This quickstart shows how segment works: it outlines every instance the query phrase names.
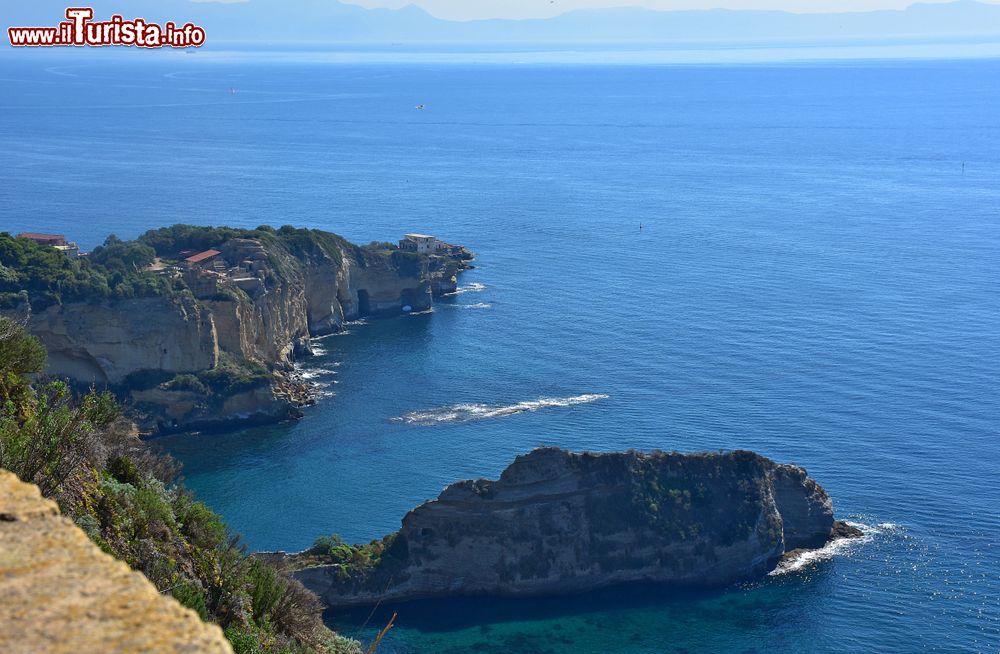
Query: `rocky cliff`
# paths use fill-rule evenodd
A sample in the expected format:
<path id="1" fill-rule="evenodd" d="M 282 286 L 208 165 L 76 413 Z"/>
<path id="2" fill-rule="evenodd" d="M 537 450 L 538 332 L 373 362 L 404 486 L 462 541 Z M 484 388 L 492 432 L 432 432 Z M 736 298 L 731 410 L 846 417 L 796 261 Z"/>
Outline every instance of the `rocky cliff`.
<path id="1" fill-rule="evenodd" d="M 175 374 L 214 368 L 219 354 L 218 336 L 210 310 L 190 296 L 178 295 L 113 301 L 81 302 L 53 305 L 27 316 L 29 331 L 43 341 L 49 351 L 48 370 L 54 374 L 82 382 L 114 385 L 123 383 L 132 373 L 153 368 Z"/>
<path id="2" fill-rule="evenodd" d="M 0 651 L 11 654 L 45 654 L 91 652 L 130 654 L 135 652 L 231 654 L 232 649 L 218 626 L 203 623 L 195 612 L 185 608 L 170 596 L 161 594 L 145 577 L 98 549 L 69 519 L 60 516 L 55 503 L 42 497 L 37 487 L 20 482 L 14 475 L 0 469 L 0 625 Z"/>
<path id="3" fill-rule="evenodd" d="M 405 516 L 400 532 L 385 541 L 385 548 L 369 567 L 359 569 L 349 563 L 327 564 L 313 550 L 289 558 L 301 581 L 335 607 L 440 596 L 467 595 L 526 596 L 577 592 L 629 582 L 651 582 L 689 586 L 720 586 L 771 571 L 787 549 L 822 546 L 833 537 L 835 524 L 830 497 L 799 467 L 779 464 L 751 452 L 688 455 L 661 453 L 574 454 L 548 447 L 517 458 L 497 480 L 462 481 L 447 487 L 435 501 L 427 502 Z"/>
<path id="4" fill-rule="evenodd" d="M 24 322 L 30 332 L 40 338 L 49 352 L 48 373 L 85 385 L 110 386 L 140 411 L 142 427 L 151 431 L 225 425 L 248 420 L 271 421 L 297 416 L 300 405 L 310 402 L 308 388 L 293 372 L 295 357 L 310 354 L 310 338 L 344 329 L 345 322 L 366 316 L 385 316 L 429 309 L 434 293 L 453 289 L 457 273 L 466 267 L 471 253 L 456 247 L 440 255 L 416 254 L 386 243 L 359 247 L 331 233 L 293 228 L 245 230 L 178 226 L 148 232 L 135 242 L 119 243 L 113 247 L 147 250 L 158 258 L 146 268 L 124 266 L 135 288 L 150 297 L 125 297 L 97 286 L 90 295 L 78 291 L 70 300 L 51 303 L 58 285 L 46 289 L 43 303 L 25 301 L 3 312 Z M 73 264 L 76 288 L 94 278 L 85 262 Z M 210 251 L 217 253 L 195 264 L 184 260 L 192 251 Z M 101 267 L 110 284 L 124 273 Z M 32 271 L 22 271 L 22 277 L 33 278 Z M 66 276 L 66 270 L 48 274 Z"/>

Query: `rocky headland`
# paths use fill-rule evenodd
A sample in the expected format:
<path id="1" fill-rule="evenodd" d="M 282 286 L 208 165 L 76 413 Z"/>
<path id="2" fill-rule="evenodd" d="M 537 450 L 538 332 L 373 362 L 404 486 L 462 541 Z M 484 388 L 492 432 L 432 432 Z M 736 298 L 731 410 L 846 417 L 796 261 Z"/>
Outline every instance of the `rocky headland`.
<path id="1" fill-rule="evenodd" d="M 79 384 L 112 388 L 133 410 L 144 432 L 222 427 L 249 422 L 270 422 L 298 416 L 300 407 L 312 401 L 309 385 L 294 373 L 295 358 L 310 355 L 310 338 L 344 329 L 346 322 L 369 316 L 387 316 L 430 309 L 433 296 L 455 291 L 458 274 L 469 266 L 470 251 L 435 240 L 420 252 L 406 248 L 408 241 L 357 246 L 334 234 L 316 230 L 262 227 L 252 230 L 178 225 L 148 232 L 133 242 L 111 238 L 87 257 L 70 260 L 63 253 L 3 234 L 0 246 L 0 313 L 21 321 L 49 350 L 47 373 Z"/>
<path id="2" fill-rule="evenodd" d="M 649 453 L 576 454 L 553 448 L 541 448 L 518 458 L 494 481 L 483 479 L 452 484 L 437 498 L 407 513 L 398 532 L 367 545 L 349 547 L 335 538 L 320 539 L 311 550 L 284 557 L 300 580 L 333 608 L 443 596 L 531 596 L 576 593 L 624 583 L 649 582 L 680 586 L 720 586 L 760 576 L 774 569 L 788 551 L 821 547 L 833 539 L 861 535 L 855 528 L 835 520 L 830 496 L 800 467 L 778 464 L 757 454 L 744 451 L 705 454 Z"/>

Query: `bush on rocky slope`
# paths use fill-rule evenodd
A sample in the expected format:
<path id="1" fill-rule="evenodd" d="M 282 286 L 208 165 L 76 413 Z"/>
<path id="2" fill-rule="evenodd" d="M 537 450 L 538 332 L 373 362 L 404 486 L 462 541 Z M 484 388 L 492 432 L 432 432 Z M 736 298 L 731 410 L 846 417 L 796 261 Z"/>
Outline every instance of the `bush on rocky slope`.
<path id="1" fill-rule="evenodd" d="M 249 558 L 219 517 L 176 482 L 177 467 L 169 457 L 155 453 L 136 437 L 133 426 L 123 418 L 112 395 L 92 392 L 76 399 L 64 383 L 36 378 L 45 363 L 45 350 L 16 323 L 0 317 L 0 466 L 35 484 L 81 527 L 99 547 L 145 574 L 163 593 L 169 593 L 207 620 L 220 623 L 238 654 L 360 653 L 360 646 L 331 632 L 322 623 L 319 599 L 296 582 L 264 561 Z"/>

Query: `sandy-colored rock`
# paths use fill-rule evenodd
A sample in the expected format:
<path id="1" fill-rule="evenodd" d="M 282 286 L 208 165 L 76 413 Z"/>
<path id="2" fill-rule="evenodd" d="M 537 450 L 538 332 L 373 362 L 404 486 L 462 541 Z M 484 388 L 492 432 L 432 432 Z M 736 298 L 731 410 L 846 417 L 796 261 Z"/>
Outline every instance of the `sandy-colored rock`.
<path id="1" fill-rule="evenodd" d="M 90 303 L 72 303 L 52 306 L 29 317 L 27 324 L 28 331 L 43 342 L 48 352 L 47 371 L 56 376 L 69 378 L 82 383 L 121 384 L 130 374 L 145 370 L 155 370 L 170 373 L 190 373 L 212 368 L 218 359 L 217 337 L 210 312 L 190 297 L 154 297 Z"/>
<path id="2" fill-rule="evenodd" d="M 218 626 L 203 623 L 197 614 L 157 590 L 144 576 L 100 550 L 68 519 L 60 515 L 54 502 L 43 498 L 37 487 L 20 482 L 13 474 L 0 469 L 0 652 L 7 654 L 166 654 L 229 653 L 233 652 Z"/>

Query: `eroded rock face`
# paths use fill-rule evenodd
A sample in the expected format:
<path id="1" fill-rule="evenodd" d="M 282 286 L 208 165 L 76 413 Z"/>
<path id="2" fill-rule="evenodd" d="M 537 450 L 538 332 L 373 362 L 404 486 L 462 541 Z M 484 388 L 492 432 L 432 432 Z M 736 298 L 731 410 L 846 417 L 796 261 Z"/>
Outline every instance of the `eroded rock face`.
<path id="1" fill-rule="evenodd" d="M 131 374 L 143 370 L 154 369 L 172 373 L 189 373 L 212 368 L 218 357 L 218 340 L 211 312 L 191 298 L 154 297 L 123 300 L 115 302 L 78 303 L 51 306 L 28 317 L 27 328 L 45 344 L 48 351 L 48 372 L 85 383 L 120 384 Z"/>
<path id="2" fill-rule="evenodd" d="M 431 307 L 433 286 L 444 274 L 451 278 L 466 266 L 467 252 L 455 257 L 420 257 L 408 253 L 366 250 L 331 235 L 294 249 L 277 241 L 267 243 L 251 238 L 233 238 L 221 245 L 220 269 L 199 277 L 188 270 L 183 277 L 191 292 L 176 291 L 172 296 L 109 301 L 75 302 L 51 306 L 34 314 L 25 306 L 15 315 L 48 349 L 47 373 L 85 385 L 109 385 L 140 411 L 136 417 L 145 431 L 224 427 L 244 421 L 277 421 L 298 415 L 301 404 L 309 402 L 308 387 L 292 374 L 295 357 L 309 353 L 311 337 L 342 330 L 346 321 L 369 315 L 396 315 L 404 311 L 420 311 Z M 161 379 L 211 370 L 224 354 L 265 366 L 274 376 L 269 388 L 233 391 L 231 398 L 207 397 L 188 391 L 169 390 L 160 386 Z"/>
<path id="3" fill-rule="evenodd" d="M 129 400 L 144 418 L 138 427 L 145 432 L 164 432 L 181 429 L 203 429 L 220 430 L 229 425 L 242 426 L 249 424 L 268 424 L 300 416 L 298 408 L 313 401 L 301 383 L 294 382 L 279 374 L 272 383 L 225 395 L 208 398 L 197 392 L 156 388 L 131 391 L 128 396 Z"/>
<path id="4" fill-rule="evenodd" d="M 334 607 L 424 597 L 458 595 L 530 596 L 578 592 L 628 582 L 654 582 L 690 586 L 722 585 L 767 573 L 787 549 L 822 545 L 831 538 L 834 522 L 830 497 L 800 468 L 779 464 L 751 452 L 688 455 L 660 453 L 575 454 L 548 447 L 517 458 L 497 480 L 462 481 L 445 489 L 437 500 L 423 504 L 405 516 L 395 549 L 403 555 L 384 558 L 377 568 L 351 578 L 336 566 L 308 567 L 297 576 Z"/>
<path id="5" fill-rule="evenodd" d="M 389 274 L 391 267 L 384 261 L 349 258 L 341 279 L 345 286 L 341 294 L 349 299 L 344 307 L 344 314 L 347 319 L 356 319 L 364 315 L 397 314 L 407 305 L 413 311 L 421 311 L 430 308 L 432 301 L 430 282 L 426 268 L 412 271 L 404 270 Z"/>
<path id="6" fill-rule="evenodd" d="M 146 578 L 102 551 L 68 519 L 60 516 L 55 503 L 42 497 L 37 487 L 20 482 L 12 473 L 0 470 L 0 643 L 0 651 L 10 654 L 73 654 L 96 651 L 105 654 L 132 654 L 139 651 L 172 654 L 232 654 L 232 650 L 218 626 L 206 624 L 194 613 L 169 596 L 160 594 Z"/>
<path id="7" fill-rule="evenodd" d="M 821 548 L 830 538 L 834 524 L 832 503 L 828 495 L 819 484 L 809 477 L 804 469 L 789 465 L 776 465 L 771 475 L 774 495 L 778 511 L 782 517 L 785 551 L 802 548 Z"/>

